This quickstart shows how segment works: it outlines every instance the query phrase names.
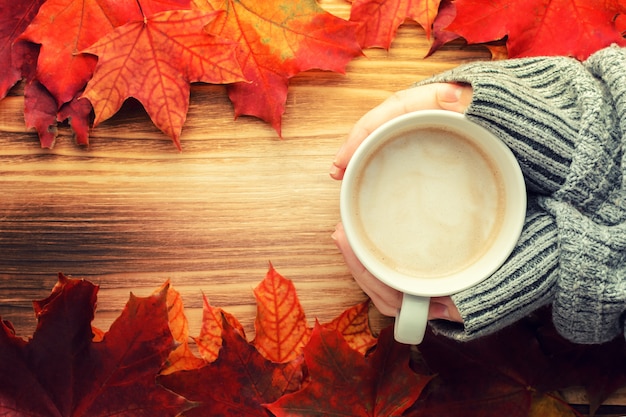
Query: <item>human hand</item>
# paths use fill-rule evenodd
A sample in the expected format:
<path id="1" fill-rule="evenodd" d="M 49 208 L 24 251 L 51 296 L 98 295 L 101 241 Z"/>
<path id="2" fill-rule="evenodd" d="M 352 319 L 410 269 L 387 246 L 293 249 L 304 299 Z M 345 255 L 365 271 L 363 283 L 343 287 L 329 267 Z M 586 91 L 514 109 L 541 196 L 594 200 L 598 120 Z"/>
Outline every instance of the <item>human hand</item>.
<path id="1" fill-rule="evenodd" d="M 353 126 L 346 140 L 337 153 L 330 171 L 331 177 L 337 180 L 341 180 L 349 161 L 357 148 L 370 133 L 384 123 L 403 114 L 419 110 L 438 109 L 453 111 L 463 113 L 471 102 L 472 96 L 472 89 L 470 85 L 447 83 L 433 83 L 396 92 L 381 104 L 368 112 Z"/>
<path id="2" fill-rule="evenodd" d="M 442 109 L 463 113 L 471 101 L 472 95 L 472 87 L 467 85 L 439 83 L 431 84 L 400 91 L 396 93 L 384 102 L 363 116 L 355 125 L 349 134 L 347 139 L 338 152 L 332 165 L 330 173 L 331 177 L 338 180 L 342 179 L 349 161 L 357 148 L 372 131 L 385 122 L 403 114 L 414 111 L 428 109 Z M 341 222 L 337 227 L 333 237 L 343 256 L 345 261 L 355 280 L 383 315 L 396 316 L 402 301 L 402 293 L 386 285 L 372 275 L 360 262 L 348 244 Z M 463 322 L 461 315 L 450 297 L 431 297 L 428 319 L 442 319 L 459 322 Z"/>
<path id="3" fill-rule="evenodd" d="M 340 222 L 332 236 L 343 256 L 346 264 L 351 272 L 355 280 L 372 301 L 381 314 L 389 316 L 396 316 L 402 302 L 402 293 L 388 286 L 373 276 L 360 262 L 350 247 L 344 232 L 343 226 Z M 462 323 L 463 320 L 458 310 L 450 297 L 431 297 L 429 307 L 428 320 L 441 319 Z"/>

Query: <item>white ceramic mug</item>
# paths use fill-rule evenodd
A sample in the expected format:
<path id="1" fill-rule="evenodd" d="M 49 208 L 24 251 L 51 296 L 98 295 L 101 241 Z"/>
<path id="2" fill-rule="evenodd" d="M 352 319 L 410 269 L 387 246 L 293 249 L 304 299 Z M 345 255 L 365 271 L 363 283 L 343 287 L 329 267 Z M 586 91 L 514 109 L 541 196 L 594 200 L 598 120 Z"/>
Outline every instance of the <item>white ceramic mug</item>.
<path id="1" fill-rule="evenodd" d="M 395 337 L 397 341 L 410 344 L 421 344 L 426 328 L 430 297 L 451 295 L 471 287 L 493 274 L 507 259 L 519 239 L 526 215 L 526 191 L 522 172 L 516 159 L 508 147 L 487 130 L 458 113 L 440 110 L 423 110 L 400 116 L 384 124 L 369 135 L 357 149 L 347 167 L 341 187 L 340 202 L 341 218 L 349 244 L 366 269 L 378 279 L 403 293 L 403 301 L 395 322 Z"/>

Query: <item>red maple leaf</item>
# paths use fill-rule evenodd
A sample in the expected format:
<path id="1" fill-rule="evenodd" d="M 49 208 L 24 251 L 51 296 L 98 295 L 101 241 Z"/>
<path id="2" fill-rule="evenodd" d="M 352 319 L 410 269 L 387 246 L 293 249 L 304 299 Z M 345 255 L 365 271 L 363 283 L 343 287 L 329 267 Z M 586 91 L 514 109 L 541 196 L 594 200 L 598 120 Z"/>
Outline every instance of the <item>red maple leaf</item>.
<path id="1" fill-rule="evenodd" d="M 339 415 L 367 417 L 374 416 L 399 416 L 416 401 L 431 377 L 417 374 L 409 368 L 410 346 L 394 342 L 392 332 L 389 328 L 382 331 L 376 348 L 372 354 L 366 357 L 350 348 L 338 332 L 324 329 L 317 325 L 304 352 L 305 363 L 310 374 L 310 381 L 300 391 L 285 395 L 266 407 L 277 417 L 290 416 Z"/>
<path id="2" fill-rule="evenodd" d="M 254 346 L 247 342 L 238 330 L 234 329 L 224 317 L 223 319 L 222 346 L 216 360 L 198 369 L 187 371 L 181 371 L 159 377 L 159 383 L 171 390 L 198 404 L 198 406 L 186 412 L 185 416 L 223 416 L 266 415 L 262 404 L 274 401 L 286 393 L 294 391 L 299 388 L 303 378 L 300 360 L 279 364 L 265 359 Z"/>
<path id="3" fill-rule="evenodd" d="M 353 24 L 324 11 L 315 0 L 238 0 L 196 0 L 205 8 L 212 10 L 224 10 L 226 14 L 212 23 L 210 31 L 239 43 L 239 57 L 247 83 L 236 83 L 228 87 L 229 96 L 235 107 L 235 115 L 252 115 L 270 123 L 280 136 L 282 118 L 285 108 L 289 79 L 300 72 L 315 69 L 328 70 L 343 73 L 348 62 L 362 53 L 356 41 Z"/>
<path id="4" fill-rule="evenodd" d="M 195 10 L 174 10 L 160 13 L 127 23 L 100 39 L 93 45 L 82 52 L 98 55 L 98 64 L 83 96 L 91 101 L 96 114 L 94 126 L 115 114 L 128 97 L 133 97 L 140 101 L 157 127 L 173 139 L 176 146 L 180 148 L 179 138 L 187 113 L 189 102 L 190 83 L 198 81 L 213 83 L 226 83 L 241 81 L 243 77 L 235 53 L 236 45 L 229 41 L 210 35 L 204 31 L 205 26 L 220 13 Z"/>
<path id="5" fill-rule="evenodd" d="M 412 19 L 421 25 L 425 30 L 427 38 L 430 38 L 432 25 L 438 13 L 439 5 L 441 0 L 354 0 L 351 9 L 350 20 L 359 24 L 357 34 L 359 43 L 363 48 L 378 47 L 389 49 L 399 26 L 404 23 L 406 19 Z"/>
<path id="6" fill-rule="evenodd" d="M 625 11 L 618 0 L 610 0 L 599 2 L 591 0 L 497 0 L 486 2 L 478 2 L 471 0 L 456 0 L 454 4 L 456 8 L 456 18 L 446 30 L 454 32 L 466 39 L 470 43 L 482 43 L 499 40 L 507 36 L 508 57 L 555 55 L 571 56 L 584 60 L 592 53 L 613 43 L 626 45 L 622 35 L 615 25 L 615 16 Z"/>
<path id="7" fill-rule="evenodd" d="M 41 7 L 36 17 L 19 38 L 41 45 L 36 77 L 51 93 L 59 105 L 71 101 L 90 78 L 96 63 L 96 58 L 90 55 L 81 54 L 80 52 L 94 43 L 115 28 L 133 20 L 142 19 L 144 15 L 174 8 L 187 8 L 190 0 L 176 0 L 162 1 L 158 0 L 130 1 L 100 0 L 47 0 Z"/>
<path id="8" fill-rule="evenodd" d="M 94 315 L 97 287 L 87 281 L 70 279 L 60 274 L 58 282 L 49 297 L 34 304 L 39 323 L 30 341 L 16 337 L 11 327 L 3 322 L 0 331 L 0 415 L 66 416 L 109 416 L 115 414 L 133 415 L 174 416 L 190 406 L 183 398 L 157 385 L 155 379 L 159 369 L 173 347 L 173 340 L 168 327 L 165 292 L 146 298 L 131 297 L 121 315 L 112 325 L 101 342 L 94 342 L 91 324 Z"/>
<path id="9" fill-rule="evenodd" d="M 41 45 L 36 77 L 40 83 L 44 85 L 56 100 L 58 106 L 73 99 L 78 92 L 82 90 L 92 74 L 97 59 L 93 56 L 80 54 L 81 50 L 88 47 L 115 27 L 114 22 L 123 21 L 125 13 L 128 17 L 136 16 L 139 11 L 137 5 L 130 2 L 120 2 L 120 7 L 105 3 L 103 8 L 96 0 L 46 0 L 35 18 L 22 34 L 20 38 Z M 113 12 L 113 17 L 108 15 Z"/>

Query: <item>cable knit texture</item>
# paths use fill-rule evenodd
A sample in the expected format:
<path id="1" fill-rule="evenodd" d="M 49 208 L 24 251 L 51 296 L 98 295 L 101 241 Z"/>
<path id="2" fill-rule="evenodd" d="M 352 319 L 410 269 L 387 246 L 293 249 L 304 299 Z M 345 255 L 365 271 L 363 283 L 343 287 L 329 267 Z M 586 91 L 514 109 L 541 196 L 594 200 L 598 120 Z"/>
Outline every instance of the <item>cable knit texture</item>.
<path id="1" fill-rule="evenodd" d="M 462 82 L 471 84 L 474 90 L 473 99 L 466 113 L 467 117 L 491 130 L 513 150 L 523 170 L 529 194 L 529 206 L 526 224 L 515 251 L 501 269 L 478 286 L 452 296 L 464 319 L 464 326 L 438 321 L 432 323 L 436 330 L 458 340 L 467 340 L 496 331 L 546 304 L 552 304 L 554 324 L 564 337 L 576 343 L 602 343 L 624 334 L 624 318 L 626 310 L 626 199 L 624 150 L 626 126 L 626 50 L 611 46 L 596 53 L 584 63 L 565 57 L 533 58 L 467 64 L 420 83 L 443 82 Z"/>

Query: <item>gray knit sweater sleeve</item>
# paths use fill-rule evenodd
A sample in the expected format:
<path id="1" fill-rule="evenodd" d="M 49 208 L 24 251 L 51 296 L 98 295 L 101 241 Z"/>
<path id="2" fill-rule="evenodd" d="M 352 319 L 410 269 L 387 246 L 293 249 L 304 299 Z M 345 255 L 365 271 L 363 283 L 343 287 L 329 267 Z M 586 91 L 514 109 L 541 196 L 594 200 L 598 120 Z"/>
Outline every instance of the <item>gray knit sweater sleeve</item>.
<path id="1" fill-rule="evenodd" d="M 466 113 L 469 118 L 491 130 L 513 150 L 523 170 L 529 194 L 529 203 L 526 224 L 515 251 L 501 269 L 478 286 L 452 296 L 464 319 L 464 327 L 445 322 L 433 322 L 435 330 L 460 340 L 467 340 L 493 332 L 517 320 L 543 305 L 552 304 L 554 324 L 563 336 L 576 343 L 602 343 L 624 333 L 624 319 L 626 315 L 626 198 L 624 149 L 626 141 L 626 50 L 612 46 L 596 53 L 583 63 L 567 58 L 533 58 L 467 64 L 423 82 L 466 82 L 473 86 L 473 100 Z"/>

